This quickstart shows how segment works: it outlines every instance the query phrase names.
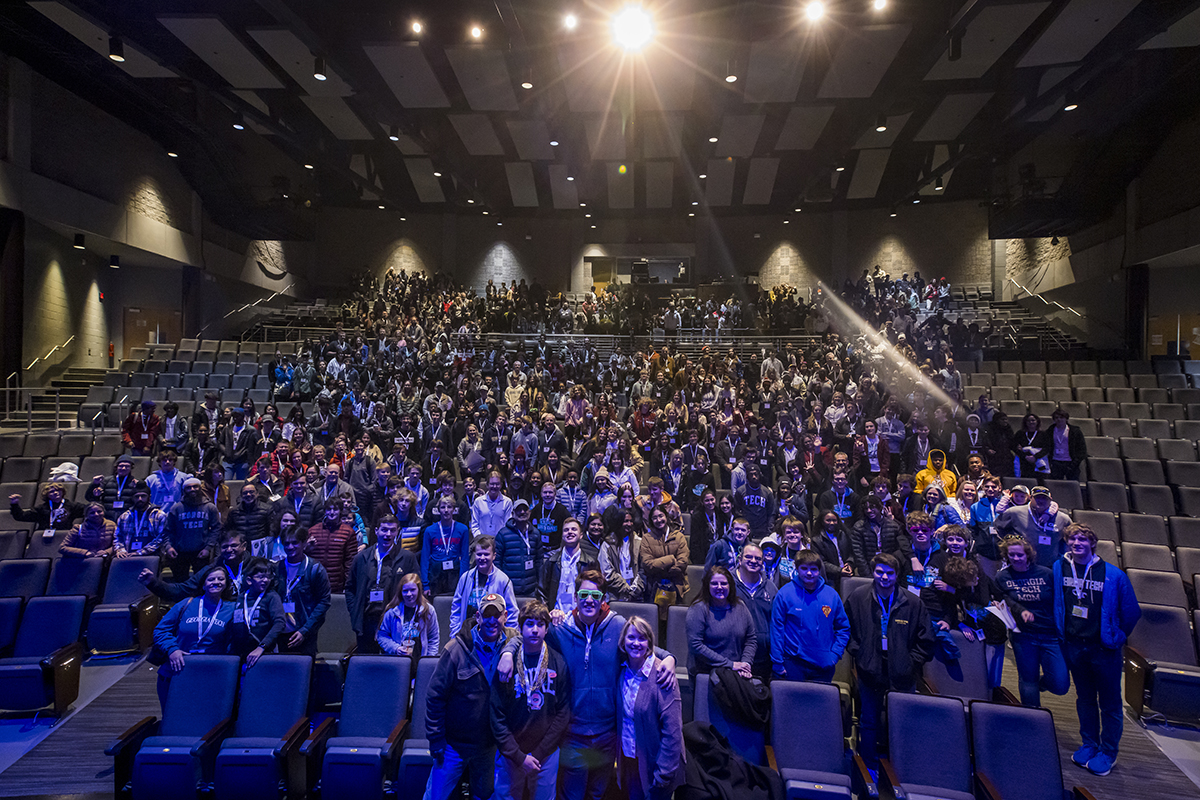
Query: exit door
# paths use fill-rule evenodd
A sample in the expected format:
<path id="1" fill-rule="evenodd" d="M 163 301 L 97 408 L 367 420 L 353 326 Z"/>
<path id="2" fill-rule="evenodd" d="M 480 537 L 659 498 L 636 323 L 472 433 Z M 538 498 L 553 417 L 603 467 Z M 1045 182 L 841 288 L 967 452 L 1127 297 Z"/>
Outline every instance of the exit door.
<path id="1" fill-rule="evenodd" d="M 157 344 L 174 344 L 179 342 L 182 327 L 180 311 L 172 309 L 137 307 L 125 307 L 124 312 L 124 357 L 128 357 L 131 348 L 151 346 Z"/>

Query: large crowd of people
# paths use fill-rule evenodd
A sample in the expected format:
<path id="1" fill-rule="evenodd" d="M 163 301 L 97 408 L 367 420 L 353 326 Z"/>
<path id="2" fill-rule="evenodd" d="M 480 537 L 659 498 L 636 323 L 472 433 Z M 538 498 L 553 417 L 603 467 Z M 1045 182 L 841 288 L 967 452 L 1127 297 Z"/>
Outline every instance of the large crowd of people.
<path id="1" fill-rule="evenodd" d="M 1042 690 L 1062 695 L 1074 680 L 1083 742 L 1073 760 L 1100 776 L 1112 770 L 1121 734 L 1121 647 L 1140 613 L 1123 571 L 1096 556 L 1096 534 L 1058 510 L 1044 479 L 1077 478 L 1087 450 L 1063 410 L 1045 427 L 1031 414 L 1014 425 L 983 396 L 969 397 L 954 361 L 982 346 L 972 331 L 934 313 L 920 326 L 913 312 L 927 285 L 869 276 L 839 297 L 869 324 L 855 329 L 825 296 L 806 301 L 780 286 L 756 305 L 768 318 L 792 326 L 798 309 L 827 317 L 832 325 L 812 343 L 746 353 L 714 346 L 691 358 L 671 346 L 601 356 L 587 337 L 552 347 L 542 335 L 484 345 L 475 334 L 511 317 L 553 319 L 556 304 L 537 288 L 493 289 L 476 299 L 439 280 L 397 273 L 359 289 L 350 325 L 272 361 L 273 403 L 221 408 L 212 394 L 185 420 L 175 404 L 144 403 L 124 425 L 130 452 L 154 455 L 160 468 L 143 481 L 131 477 L 131 458 L 118 458 L 114 475 L 94 477 L 84 504 L 71 504 L 52 483 L 36 508 L 12 512 L 48 528 L 69 529 L 64 558 L 160 553 L 172 579 L 143 574 L 148 587 L 175 605 L 155 634 L 162 689 L 194 653 L 236 651 L 251 665 L 264 652 L 316 653 L 317 635 L 335 593 L 344 596 L 361 653 L 441 657 L 430 691 L 426 730 L 436 760 L 426 797 L 445 798 L 467 777 L 476 796 L 599 798 L 613 779 L 633 797 L 666 797 L 683 781 L 680 703 L 673 656 L 660 648 L 669 608 L 694 596 L 686 620 L 689 673 L 718 673 L 726 681 L 832 680 L 840 662 L 854 664 L 861 703 L 857 746 L 870 769 L 879 768 L 880 716 L 887 691 L 914 691 L 928 661 L 956 662 L 964 645 L 984 643 L 990 687 L 1001 686 L 1006 648 L 1011 644 L 1022 702 L 1036 707 Z M 596 296 L 595 311 L 644 326 L 650 307 Z M 430 600 L 451 596 L 450 640 L 443 643 Z M 657 613 L 625 619 L 608 607 L 613 600 L 653 603 Z M 698 588 L 688 585 L 692 565 L 704 569 Z"/>

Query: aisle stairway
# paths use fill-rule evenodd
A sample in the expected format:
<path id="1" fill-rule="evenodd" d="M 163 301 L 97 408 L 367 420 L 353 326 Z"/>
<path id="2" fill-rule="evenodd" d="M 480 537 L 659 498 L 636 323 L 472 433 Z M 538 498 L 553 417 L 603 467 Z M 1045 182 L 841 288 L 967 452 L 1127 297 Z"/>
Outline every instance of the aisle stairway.
<path id="1" fill-rule="evenodd" d="M 20 403 L 14 402 L 16 408 L 12 408 L 7 416 L 0 420 L 0 430 L 20 430 L 30 426 L 35 429 L 52 429 L 56 427 L 74 427 L 79 408 L 86 398 L 89 388 L 102 384 L 106 371 L 101 369 L 69 368 L 61 378 L 50 381 L 50 387 L 61 390 L 58 396 L 58 422 L 56 426 L 56 396 L 53 391 L 32 393 L 31 397 L 22 391 Z M 27 412 L 26 398 L 31 404 L 31 412 Z"/>

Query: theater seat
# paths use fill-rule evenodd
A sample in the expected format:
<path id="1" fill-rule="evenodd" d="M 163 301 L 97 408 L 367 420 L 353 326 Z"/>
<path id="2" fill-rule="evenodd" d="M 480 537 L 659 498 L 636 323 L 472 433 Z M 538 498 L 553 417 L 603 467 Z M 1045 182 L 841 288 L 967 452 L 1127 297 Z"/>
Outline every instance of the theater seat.
<path id="1" fill-rule="evenodd" d="M 731 750 L 746 761 L 765 766 L 767 762 L 765 731 L 758 727 L 748 725 L 725 714 L 713 691 L 713 682 L 717 676 L 710 674 L 696 674 L 693 721 L 711 724 L 723 736 L 728 740 Z M 840 692 L 831 685 L 826 685 L 832 690 L 834 701 L 834 714 L 829 718 L 840 734 L 841 727 Z M 783 681 L 773 683 L 772 689 Z M 790 717 L 797 720 L 802 717 Z"/>
<path id="2" fill-rule="evenodd" d="M 886 786 L 891 786 L 894 796 L 911 798 L 928 797 L 949 800 L 973 800 L 973 774 L 968 741 L 966 716 L 960 703 L 952 699 L 897 692 L 887 694 L 887 721 L 889 733 L 889 757 L 882 760 L 880 776 Z M 933 740 L 939 743 L 937 747 L 928 746 Z"/>
<path id="3" fill-rule="evenodd" d="M 349 658 L 342 704 L 338 720 L 326 719 L 301 747 L 301 756 L 321 760 L 320 792 L 322 800 L 382 800 L 387 782 L 393 777 L 402 742 L 408 727 L 407 711 L 410 692 L 411 660 L 402 657 L 357 655 Z"/>
<path id="4" fill-rule="evenodd" d="M 425 727 L 427 701 L 430 682 L 438 660 L 434 657 L 423 657 L 418 661 L 414 686 L 412 710 L 412 720 L 408 736 L 403 743 L 401 752 L 397 777 L 397 785 L 408 787 L 413 797 L 421 792 L 426 784 L 433 762 Z"/>
<path id="5" fill-rule="evenodd" d="M 811 682 L 775 681 L 772 685 L 771 737 L 773 744 L 773 759 L 785 785 L 788 800 L 813 800 L 824 798 L 878 797 L 878 790 L 860 756 L 848 752 L 840 723 L 841 714 L 839 690 L 831 684 Z"/>
<path id="6" fill-rule="evenodd" d="M 1188 611 L 1182 608 L 1142 602 L 1142 617 L 1129 637 L 1125 650 L 1125 697 L 1134 713 L 1141 717 L 1160 715 L 1168 721 L 1194 724 L 1200 720 L 1200 668 Z"/>
<path id="7" fill-rule="evenodd" d="M 1054 720 L 1048 710 L 978 702 L 971 705 L 971 737 L 979 797 L 997 800 L 1091 800 L 1091 794 L 1078 787 L 1069 792 L 1065 788 Z"/>
<path id="8" fill-rule="evenodd" d="M 116 560 L 111 565 L 101 601 L 91 613 L 87 631 L 87 642 L 93 653 L 109 654 L 147 650 L 152 643 L 153 629 L 161 615 L 159 602 L 136 578 L 144 568 L 157 574 L 159 569 L 159 556 L 134 556 Z"/>
<path id="9" fill-rule="evenodd" d="M 78 696 L 83 650 L 80 640 L 86 601 L 83 597 L 34 597 L 26 604 L 10 658 L 0 659 L 0 709 L 14 711 L 32 711 L 50 706 L 55 717 L 62 717 Z"/>

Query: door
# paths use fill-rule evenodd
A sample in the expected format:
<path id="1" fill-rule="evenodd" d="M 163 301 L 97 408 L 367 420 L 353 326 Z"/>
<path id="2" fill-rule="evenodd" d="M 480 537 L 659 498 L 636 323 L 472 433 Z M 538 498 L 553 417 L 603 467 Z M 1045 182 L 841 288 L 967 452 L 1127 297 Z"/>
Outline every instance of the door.
<path id="1" fill-rule="evenodd" d="M 163 308 L 150 308 L 144 307 L 125 307 L 124 312 L 124 357 L 128 358 L 130 349 L 136 347 L 144 347 L 157 344 L 173 344 L 179 341 L 181 334 L 181 312 L 175 309 Z"/>

